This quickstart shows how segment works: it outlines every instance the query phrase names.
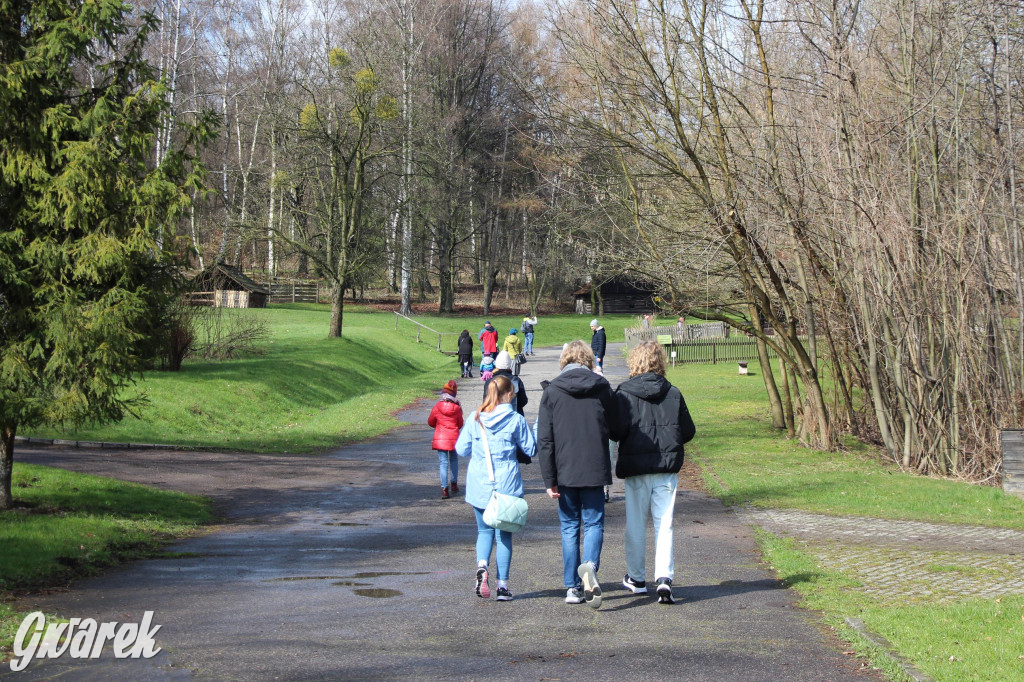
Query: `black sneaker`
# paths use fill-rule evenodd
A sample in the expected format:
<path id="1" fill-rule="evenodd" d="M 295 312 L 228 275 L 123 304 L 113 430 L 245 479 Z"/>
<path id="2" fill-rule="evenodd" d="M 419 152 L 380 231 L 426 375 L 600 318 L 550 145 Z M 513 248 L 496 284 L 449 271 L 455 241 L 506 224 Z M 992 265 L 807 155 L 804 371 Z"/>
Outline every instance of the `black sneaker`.
<path id="1" fill-rule="evenodd" d="M 496 601 L 511 601 L 513 597 L 510 591 L 507 587 L 498 587 L 496 595 Z"/>
<path id="2" fill-rule="evenodd" d="M 660 604 L 673 604 L 674 600 L 672 592 L 672 580 L 668 578 L 657 578 L 657 593 Z"/>
<path id="3" fill-rule="evenodd" d="M 476 572 L 476 576 L 475 589 L 477 596 L 486 599 L 490 598 L 490 589 L 488 583 L 488 574 L 487 569 L 483 567 L 479 567 Z"/>
<path id="4" fill-rule="evenodd" d="M 622 581 L 622 585 L 635 594 L 647 594 L 648 590 L 645 581 L 634 581 L 627 573 Z"/>

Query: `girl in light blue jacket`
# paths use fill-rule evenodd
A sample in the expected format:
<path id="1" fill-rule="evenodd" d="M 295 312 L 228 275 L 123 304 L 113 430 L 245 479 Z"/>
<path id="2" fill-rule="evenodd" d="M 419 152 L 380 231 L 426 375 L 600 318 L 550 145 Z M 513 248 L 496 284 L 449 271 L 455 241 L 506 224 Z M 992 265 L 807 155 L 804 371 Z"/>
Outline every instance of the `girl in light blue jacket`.
<path id="1" fill-rule="evenodd" d="M 524 497 L 524 488 L 516 456 L 517 447 L 529 457 L 534 457 L 536 449 L 535 438 L 524 417 L 513 410 L 510 403 L 515 394 L 512 382 L 506 376 L 497 376 L 489 383 L 483 405 L 469 416 L 455 446 L 456 453 L 461 457 L 471 457 L 468 467 L 466 482 L 466 502 L 474 508 L 478 532 L 476 547 L 477 563 L 475 590 L 480 598 L 489 598 L 488 569 L 493 546 L 497 543 L 496 559 L 497 573 L 497 601 L 507 601 L 513 599 L 508 584 L 512 547 L 512 534 L 489 526 L 483 522 L 483 513 L 494 491 L 518 497 Z M 495 479 L 491 480 L 483 438 L 486 434 Z"/>

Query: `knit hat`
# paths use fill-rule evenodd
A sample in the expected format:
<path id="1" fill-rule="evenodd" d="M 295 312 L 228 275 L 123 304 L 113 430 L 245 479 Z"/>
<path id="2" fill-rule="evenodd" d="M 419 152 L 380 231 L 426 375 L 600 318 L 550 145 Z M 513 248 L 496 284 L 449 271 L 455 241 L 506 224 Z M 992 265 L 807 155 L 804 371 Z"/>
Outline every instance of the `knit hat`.
<path id="1" fill-rule="evenodd" d="M 446 393 L 453 396 L 457 395 L 458 389 L 457 383 L 453 380 L 449 380 L 442 388 L 442 393 Z"/>
<path id="2" fill-rule="evenodd" d="M 495 369 L 511 369 L 512 361 L 510 354 L 504 350 L 499 353 L 495 362 Z"/>
<path id="3" fill-rule="evenodd" d="M 515 335 L 518 333 L 518 329 L 516 328 L 511 328 L 509 332 L 510 335 Z"/>
<path id="4" fill-rule="evenodd" d="M 598 321 L 596 318 L 591 321 L 590 326 L 593 328 L 595 328 L 599 326 Z"/>

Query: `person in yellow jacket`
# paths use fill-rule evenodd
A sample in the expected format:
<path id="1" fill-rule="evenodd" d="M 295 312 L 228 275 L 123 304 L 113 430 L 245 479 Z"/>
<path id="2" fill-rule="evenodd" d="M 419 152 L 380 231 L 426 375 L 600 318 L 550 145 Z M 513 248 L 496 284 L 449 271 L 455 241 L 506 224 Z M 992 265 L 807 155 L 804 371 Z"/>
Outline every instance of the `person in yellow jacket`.
<path id="1" fill-rule="evenodd" d="M 523 340 L 519 337 L 517 328 L 511 328 L 509 334 L 503 342 L 501 350 L 507 352 L 512 359 L 512 370 L 513 376 L 518 376 L 520 368 L 521 356 L 523 352 Z"/>

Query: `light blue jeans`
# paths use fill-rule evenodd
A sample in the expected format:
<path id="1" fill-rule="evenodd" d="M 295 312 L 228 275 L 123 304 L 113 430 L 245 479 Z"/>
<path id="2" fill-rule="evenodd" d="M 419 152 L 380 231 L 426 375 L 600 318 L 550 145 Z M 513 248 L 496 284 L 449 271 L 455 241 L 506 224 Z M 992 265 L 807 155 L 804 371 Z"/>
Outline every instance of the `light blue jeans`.
<path id="1" fill-rule="evenodd" d="M 439 464 L 439 473 L 442 487 L 448 487 L 450 482 L 454 483 L 458 483 L 458 459 L 455 450 L 438 450 Z"/>
<path id="2" fill-rule="evenodd" d="M 487 525 L 483 520 L 483 510 L 478 508 L 474 507 L 478 531 L 476 546 L 477 563 L 483 562 L 489 566 L 492 547 L 497 544 L 496 557 L 497 580 L 508 580 L 512 553 L 512 533 L 499 530 Z"/>
<path id="3" fill-rule="evenodd" d="M 580 551 L 581 529 L 582 525 L 582 561 L 593 563 L 596 572 L 599 568 L 601 551 L 603 544 L 605 506 L 603 486 L 589 487 L 571 487 L 558 485 L 558 508 L 561 530 L 563 562 L 563 578 L 565 588 L 581 587 L 578 569 L 581 564 Z"/>
<path id="4" fill-rule="evenodd" d="M 648 514 L 652 517 L 656 544 L 655 557 L 655 578 L 674 578 L 673 536 L 673 518 L 678 482 L 678 474 L 663 473 L 632 476 L 625 479 L 625 497 L 626 517 L 625 548 L 627 572 L 635 581 L 646 582 L 645 561 Z"/>
<path id="5" fill-rule="evenodd" d="M 524 350 L 524 354 L 528 354 L 533 352 L 533 346 L 534 332 L 526 332 L 525 335 Z"/>

